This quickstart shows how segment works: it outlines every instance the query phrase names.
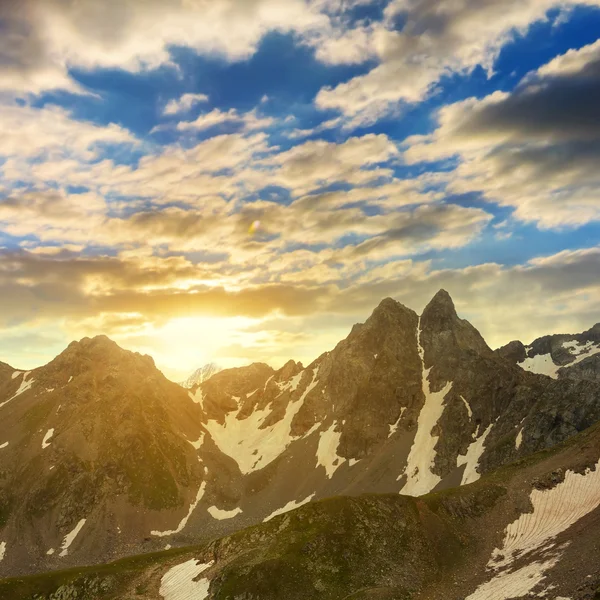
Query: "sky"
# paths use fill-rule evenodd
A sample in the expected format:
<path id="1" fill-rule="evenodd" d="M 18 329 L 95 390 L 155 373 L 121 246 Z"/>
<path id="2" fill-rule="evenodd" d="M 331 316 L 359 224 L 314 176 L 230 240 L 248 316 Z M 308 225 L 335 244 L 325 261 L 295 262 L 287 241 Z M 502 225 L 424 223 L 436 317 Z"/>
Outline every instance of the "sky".
<path id="1" fill-rule="evenodd" d="M 472 321 L 493 348 L 518 338 L 528 343 L 542 334 L 585 331 L 600 318 L 600 0 L 144 0 L 20 0 L 0 3 L 0 360 L 26 370 L 47 363 L 73 340 L 104 333 L 126 348 L 152 355 L 166 375 L 177 380 L 210 360 L 229 368 L 258 361 L 278 367 L 291 358 L 308 363 L 343 339 L 354 323 L 364 321 L 383 298 L 390 296 L 419 312 L 440 288 L 450 291 L 460 315 Z"/>

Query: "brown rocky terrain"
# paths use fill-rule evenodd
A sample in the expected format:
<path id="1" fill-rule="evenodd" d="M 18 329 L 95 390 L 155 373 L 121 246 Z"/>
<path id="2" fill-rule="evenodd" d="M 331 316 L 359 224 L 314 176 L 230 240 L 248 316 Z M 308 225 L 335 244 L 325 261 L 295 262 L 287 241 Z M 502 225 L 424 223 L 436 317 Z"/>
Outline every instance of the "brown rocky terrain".
<path id="1" fill-rule="evenodd" d="M 127 352 L 103 337 L 74 343 L 52 363 L 27 374 L 0 366 L 0 440 L 3 477 L 0 481 L 1 516 L 0 543 L 5 543 L 0 572 L 5 576 L 100 562 L 136 553 L 176 548 L 227 535 L 312 501 L 332 497 L 382 493 L 418 496 L 477 481 L 482 475 L 567 440 L 600 420 L 600 383 L 592 378 L 550 377 L 525 370 L 503 352 L 493 352 L 473 326 L 458 317 L 448 293 L 439 292 L 420 316 L 390 298 L 383 301 L 364 324 L 354 326 L 347 338 L 306 367 L 292 360 L 277 371 L 263 364 L 222 371 L 188 391 L 162 377 L 150 358 Z"/>

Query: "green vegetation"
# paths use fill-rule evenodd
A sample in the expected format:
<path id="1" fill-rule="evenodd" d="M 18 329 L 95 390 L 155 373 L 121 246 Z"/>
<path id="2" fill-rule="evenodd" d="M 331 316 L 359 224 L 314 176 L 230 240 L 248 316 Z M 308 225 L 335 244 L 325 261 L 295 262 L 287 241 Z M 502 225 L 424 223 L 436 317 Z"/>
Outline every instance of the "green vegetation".
<path id="1" fill-rule="evenodd" d="M 122 593 L 138 578 L 142 576 L 150 568 L 161 565 L 171 559 L 190 554 L 189 547 L 128 558 L 104 565 L 72 569 L 25 577 L 0 580 L 0 599 L 5 600 L 54 600 L 53 596 L 59 589 L 68 590 L 71 595 L 66 597 L 78 600 L 130 600 Z"/>

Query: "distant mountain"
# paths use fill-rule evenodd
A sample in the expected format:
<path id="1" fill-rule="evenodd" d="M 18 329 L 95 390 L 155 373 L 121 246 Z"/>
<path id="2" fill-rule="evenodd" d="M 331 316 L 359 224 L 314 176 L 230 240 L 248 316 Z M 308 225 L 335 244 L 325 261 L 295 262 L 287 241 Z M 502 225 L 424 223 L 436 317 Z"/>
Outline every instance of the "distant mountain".
<path id="1" fill-rule="evenodd" d="M 115 598 L 182 599 L 307 600 L 323 599 L 392 600 L 507 600 L 513 598 L 544 598 L 556 600 L 596 600 L 600 595 L 600 429 L 598 425 L 549 452 L 538 453 L 467 486 L 414 498 L 395 494 L 340 497 L 315 502 L 253 528 L 199 546 L 121 561 L 95 569 L 77 570 L 29 578 L 0 581 L 0 597 L 6 600 L 76 598 L 84 600 L 106 600 Z"/>
<path id="2" fill-rule="evenodd" d="M 197 369 L 184 381 L 179 383 L 180 386 L 190 390 L 193 387 L 203 383 L 218 372 L 222 371 L 221 367 L 214 363 L 209 363 Z"/>
<path id="3" fill-rule="evenodd" d="M 0 574 L 20 574 L 104 561 L 121 556 L 182 546 L 220 537 L 319 499 L 373 493 L 397 493 L 415 497 L 475 481 L 502 466 L 564 441 L 600 421 L 600 382 L 590 378 L 559 377 L 555 379 L 523 370 L 506 352 L 492 351 L 472 325 L 458 317 L 449 294 L 441 290 L 420 315 L 390 298 L 383 301 L 364 324 L 355 325 L 347 338 L 306 367 L 291 360 L 277 371 L 262 363 L 219 372 L 187 391 L 165 379 L 150 359 L 121 349 L 104 337 L 75 343 L 50 364 L 27 374 L 0 367 L 0 453 L 3 475 L 0 479 L 0 542 L 3 546 Z"/>
<path id="4" fill-rule="evenodd" d="M 518 364 L 524 369 L 531 372 L 546 375 L 553 378 L 566 378 L 600 380 L 600 322 L 592 328 L 580 334 L 562 334 L 545 336 L 537 339 L 526 347 L 521 341 L 514 341 L 496 351 L 498 355 Z"/>

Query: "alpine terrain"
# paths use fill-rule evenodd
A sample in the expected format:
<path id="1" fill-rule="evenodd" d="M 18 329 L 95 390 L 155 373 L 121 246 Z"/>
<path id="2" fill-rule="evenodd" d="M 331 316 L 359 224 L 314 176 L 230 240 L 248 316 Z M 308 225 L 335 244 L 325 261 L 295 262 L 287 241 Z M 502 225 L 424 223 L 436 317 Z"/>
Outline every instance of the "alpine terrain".
<path id="1" fill-rule="evenodd" d="M 494 352 L 470 323 L 458 317 L 451 297 L 442 289 L 419 315 L 392 299 L 384 299 L 364 324 L 355 325 L 346 339 L 307 366 L 290 361 L 277 371 L 263 363 L 217 372 L 186 389 L 165 379 L 149 357 L 127 352 L 105 337 L 76 341 L 48 365 L 26 373 L 0 363 L 0 575 L 10 578 L 0 584 L 0 598 L 69 598 L 264 599 L 276 598 L 495 599 L 527 597 L 594 598 L 600 585 L 600 428 L 600 324 L 582 334 L 544 337 L 527 347 L 516 341 Z M 45 576 L 22 577 L 45 571 L 55 572 Z M 102 567 L 79 567 L 111 562 Z"/>

